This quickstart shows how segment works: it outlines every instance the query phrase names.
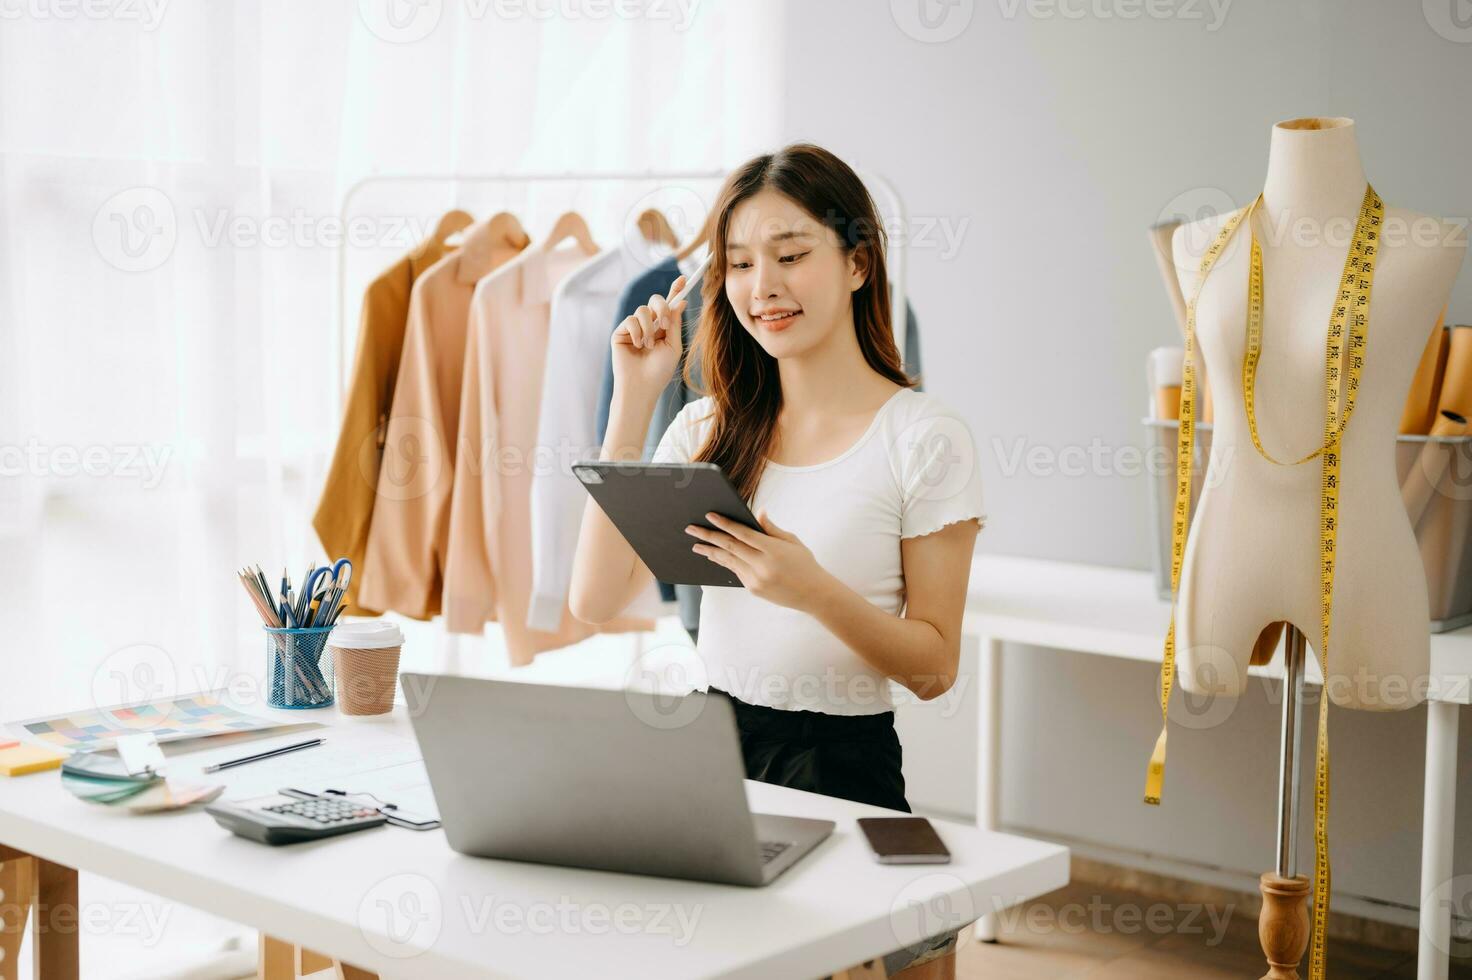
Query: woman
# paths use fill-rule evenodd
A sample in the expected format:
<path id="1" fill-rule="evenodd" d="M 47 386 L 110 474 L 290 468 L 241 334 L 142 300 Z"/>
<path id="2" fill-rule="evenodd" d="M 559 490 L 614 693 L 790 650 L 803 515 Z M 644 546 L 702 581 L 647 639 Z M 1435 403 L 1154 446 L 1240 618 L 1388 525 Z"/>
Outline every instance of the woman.
<path id="1" fill-rule="evenodd" d="M 965 422 L 906 377 L 893 339 L 882 227 L 864 185 L 846 164 L 819 146 L 796 144 L 750 161 L 728 177 L 717 202 L 700 321 L 684 371 L 693 388 L 695 360 L 706 396 L 685 406 L 664 434 L 653 461 L 707 461 L 720 466 L 760 520 L 761 533 L 711 513 L 716 530 L 687 526 L 694 551 L 734 572 L 745 587 L 704 589 L 696 649 L 713 695 L 731 698 L 749 778 L 907 811 L 890 679 L 926 700 L 949 690 L 956 676 L 964 601 L 974 542 L 984 516 L 974 446 Z M 612 337 L 615 384 L 602 459 L 638 459 L 660 393 L 681 361 L 681 302 L 657 295 L 618 326 Z M 652 575 L 591 498 L 583 516 L 571 590 L 571 610 L 579 619 L 600 624 L 618 615 L 651 584 Z M 953 933 L 885 958 L 891 976 L 903 968 L 907 977 L 954 975 Z"/>

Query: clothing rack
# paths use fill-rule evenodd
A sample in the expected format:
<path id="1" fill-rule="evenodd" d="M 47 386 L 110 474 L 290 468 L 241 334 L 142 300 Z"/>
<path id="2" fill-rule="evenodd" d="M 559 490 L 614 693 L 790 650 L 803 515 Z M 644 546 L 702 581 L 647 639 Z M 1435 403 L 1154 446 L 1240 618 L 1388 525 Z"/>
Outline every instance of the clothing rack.
<path id="1" fill-rule="evenodd" d="M 680 180 L 721 180 L 729 173 L 724 170 L 692 171 L 573 171 L 533 173 L 502 173 L 382 174 L 363 177 L 351 184 L 344 193 L 338 215 L 341 227 L 346 227 L 354 198 L 368 186 L 391 184 L 461 183 L 523 186 L 542 183 L 653 182 Z M 891 286 L 892 325 L 897 349 L 903 355 L 908 327 L 906 308 L 907 243 L 903 234 L 888 249 L 886 255 Z M 337 249 L 336 370 L 340 404 L 346 402 L 348 361 L 347 344 L 347 253 L 349 236 L 342 235 Z M 901 229 L 906 229 L 907 219 L 903 200 L 891 184 L 879 175 L 856 170 L 871 192 L 887 198 L 892 210 L 887 216 L 881 208 L 881 218 L 895 221 Z"/>

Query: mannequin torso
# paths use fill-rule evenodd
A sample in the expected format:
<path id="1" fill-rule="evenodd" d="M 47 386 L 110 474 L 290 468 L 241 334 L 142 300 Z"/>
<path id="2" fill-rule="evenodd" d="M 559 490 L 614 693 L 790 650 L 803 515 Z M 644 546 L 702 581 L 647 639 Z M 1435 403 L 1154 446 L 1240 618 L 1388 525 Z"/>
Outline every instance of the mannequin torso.
<path id="1" fill-rule="evenodd" d="M 1401 501 L 1394 459 L 1396 432 L 1410 380 L 1460 267 L 1466 243 L 1456 226 L 1387 205 L 1370 304 L 1366 352 L 1354 414 L 1343 436 L 1328 692 L 1336 705 L 1373 710 L 1406 708 L 1422 701 L 1429 656 L 1427 587 L 1417 545 Z M 1283 467 L 1264 459 L 1252 444 L 1242 392 L 1250 237 L 1244 222 L 1214 267 L 1197 303 L 1196 344 L 1216 404 L 1211 467 L 1191 527 L 1181 574 L 1176 625 L 1180 683 L 1188 693 L 1236 696 L 1245 688 L 1248 660 L 1259 632 L 1272 621 L 1289 620 L 1318 648 L 1320 635 L 1320 459 Z M 1288 121 L 1274 128 L 1263 201 L 1251 218 L 1264 255 L 1263 350 L 1256 374 L 1256 418 L 1263 445 L 1277 460 L 1295 461 L 1324 443 L 1325 340 L 1328 321 L 1366 184 L 1350 119 Z M 1185 296 L 1195 293 L 1201 251 L 1215 236 L 1226 216 L 1220 214 L 1181 228 L 1174 239 L 1175 258 Z"/>

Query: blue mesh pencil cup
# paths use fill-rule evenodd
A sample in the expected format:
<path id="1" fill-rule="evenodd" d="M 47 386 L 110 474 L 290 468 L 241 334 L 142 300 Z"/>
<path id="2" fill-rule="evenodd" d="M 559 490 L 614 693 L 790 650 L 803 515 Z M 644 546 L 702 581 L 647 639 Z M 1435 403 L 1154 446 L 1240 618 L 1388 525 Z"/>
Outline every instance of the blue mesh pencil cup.
<path id="1" fill-rule="evenodd" d="M 325 707 L 334 704 L 333 658 L 326 642 L 332 626 L 299 628 L 282 628 L 264 627 L 267 634 L 267 703 L 274 707 L 295 709 Z"/>

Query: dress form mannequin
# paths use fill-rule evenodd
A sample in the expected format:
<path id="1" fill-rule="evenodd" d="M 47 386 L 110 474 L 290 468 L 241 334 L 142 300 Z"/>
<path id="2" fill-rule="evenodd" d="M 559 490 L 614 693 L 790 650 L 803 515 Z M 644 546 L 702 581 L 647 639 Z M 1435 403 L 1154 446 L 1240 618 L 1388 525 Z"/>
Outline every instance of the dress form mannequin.
<path id="1" fill-rule="evenodd" d="M 1394 459 L 1395 438 L 1409 383 L 1462 262 L 1466 244 L 1454 225 L 1387 205 L 1370 304 L 1366 349 L 1356 408 L 1342 439 L 1336 571 L 1327 691 L 1338 706 L 1381 711 L 1406 708 L 1423 701 L 1429 665 L 1429 612 L 1426 581 L 1414 534 L 1401 501 Z M 1265 625 L 1281 619 L 1293 623 L 1317 648 L 1320 634 L 1320 459 L 1283 467 L 1264 459 L 1252 444 L 1242 392 L 1251 237 L 1243 226 L 1212 270 L 1197 303 L 1197 343 L 1216 405 L 1211 466 L 1190 530 L 1180 580 L 1176 622 L 1180 685 L 1191 694 L 1237 696 L 1244 690 L 1254 642 Z M 1257 371 L 1257 423 L 1264 447 L 1279 460 L 1296 460 L 1324 443 L 1325 331 L 1366 185 L 1351 119 L 1303 119 L 1273 127 L 1264 198 L 1251 219 L 1264 253 L 1263 351 Z M 1200 254 L 1192 254 L 1190 242 L 1212 241 L 1227 216 L 1219 214 L 1183 227 L 1172 244 L 1185 295 L 1194 294 Z"/>

